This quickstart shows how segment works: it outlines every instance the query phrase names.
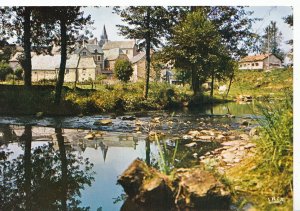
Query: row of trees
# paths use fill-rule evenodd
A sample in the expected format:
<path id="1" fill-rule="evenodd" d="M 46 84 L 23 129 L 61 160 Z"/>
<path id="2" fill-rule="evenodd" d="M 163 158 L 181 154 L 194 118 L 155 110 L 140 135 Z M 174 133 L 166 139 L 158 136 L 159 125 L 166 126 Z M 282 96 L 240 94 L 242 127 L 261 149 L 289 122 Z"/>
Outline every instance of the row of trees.
<path id="1" fill-rule="evenodd" d="M 0 9 L 0 15 L 1 19 L 0 24 L 0 36 L 7 38 L 15 36 L 18 38 L 17 42 L 21 43 L 24 48 L 24 53 L 19 62 L 24 70 L 24 83 L 26 87 L 31 87 L 31 74 L 32 70 L 31 59 L 31 51 L 34 50 L 40 53 L 41 51 L 50 53 L 51 49 L 47 47 L 52 45 L 49 43 L 55 43 L 61 45 L 61 57 L 60 68 L 56 85 L 55 94 L 55 103 L 59 105 L 64 79 L 68 46 L 73 42 L 82 30 L 93 23 L 90 16 L 85 16 L 80 7 L 5 7 Z M 85 29 L 85 34 L 88 35 L 89 31 Z"/>
<path id="2" fill-rule="evenodd" d="M 199 93 L 201 84 L 211 77 L 212 85 L 215 79 L 233 78 L 234 60 L 244 56 L 252 45 L 248 44 L 255 41 L 255 34 L 251 33 L 251 27 L 254 19 L 249 18 L 250 12 L 246 12 L 244 7 L 147 7 L 126 7 L 124 10 L 117 7 L 113 10 L 121 16 L 122 20 L 127 25 L 118 25 L 121 34 L 127 38 L 139 40 L 139 45 L 145 49 L 146 53 L 146 76 L 144 92 L 144 97 L 147 98 L 148 94 L 151 59 L 150 54 L 151 49 L 155 50 L 162 49 L 159 53 L 161 60 L 165 62 L 172 61 L 175 68 L 181 70 L 181 74 L 191 80 L 191 86 L 195 94 Z"/>

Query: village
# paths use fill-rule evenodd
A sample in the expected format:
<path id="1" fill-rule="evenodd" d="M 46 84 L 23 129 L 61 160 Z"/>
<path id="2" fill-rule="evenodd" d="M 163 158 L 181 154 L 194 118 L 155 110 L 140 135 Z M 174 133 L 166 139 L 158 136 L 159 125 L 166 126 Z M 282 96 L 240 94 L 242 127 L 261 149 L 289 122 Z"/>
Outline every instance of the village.
<path id="1" fill-rule="evenodd" d="M 293 8 L 289 6 L 118 6 L 111 7 L 53 6 L 8 6 L 0 4 L 0 210 L 95 210 L 99 211 L 172 210 L 292 210 L 295 202 L 293 172 L 294 139 L 293 130 L 293 81 L 294 65 Z"/>

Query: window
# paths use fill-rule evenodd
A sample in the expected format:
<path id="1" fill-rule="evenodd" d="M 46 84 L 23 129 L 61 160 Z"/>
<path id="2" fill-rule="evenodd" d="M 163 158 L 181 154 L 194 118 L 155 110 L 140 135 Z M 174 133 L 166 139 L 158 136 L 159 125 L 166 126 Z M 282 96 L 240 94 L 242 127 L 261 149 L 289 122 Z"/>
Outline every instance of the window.
<path id="1" fill-rule="evenodd" d="M 259 63 L 256 63 L 256 66 L 259 66 Z"/>
<path id="2" fill-rule="evenodd" d="M 101 59 L 100 55 L 99 57 L 98 55 L 98 61 L 102 60 Z"/>
<path id="3" fill-rule="evenodd" d="M 82 70 L 83 75 L 84 74 L 86 73 L 86 69 L 84 67 Z"/>
<path id="4" fill-rule="evenodd" d="M 252 66 L 254 66 L 254 63 L 252 63 Z"/>
<path id="5" fill-rule="evenodd" d="M 82 53 L 83 56 L 86 56 L 86 52 L 84 50 Z"/>
<path id="6" fill-rule="evenodd" d="M 69 73 L 69 69 L 66 69 L 65 74 L 68 74 Z"/>

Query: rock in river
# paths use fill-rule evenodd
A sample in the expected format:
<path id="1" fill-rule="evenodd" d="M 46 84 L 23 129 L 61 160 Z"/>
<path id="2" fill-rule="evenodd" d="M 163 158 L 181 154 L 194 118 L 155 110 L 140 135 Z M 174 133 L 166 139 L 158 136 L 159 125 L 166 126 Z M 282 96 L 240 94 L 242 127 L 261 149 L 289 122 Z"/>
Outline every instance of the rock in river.
<path id="1" fill-rule="evenodd" d="M 112 125 L 113 124 L 111 119 L 100 119 L 102 120 L 98 120 L 94 122 L 94 125 L 104 125 L 102 126 Z"/>
<path id="2" fill-rule="evenodd" d="M 228 209 L 230 198 L 230 193 L 227 187 L 217 180 L 213 174 L 207 171 L 205 171 L 199 168 L 183 169 L 178 169 L 172 177 L 166 176 L 155 169 L 146 165 L 147 164 L 140 160 L 135 160 L 119 178 L 118 183 L 122 185 L 126 193 L 131 201 L 140 205 L 150 206 L 151 210 L 157 210 L 153 206 L 158 206 L 159 210 L 166 210 L 166 206 L 183 209 L 190 207 L 196 208 L 196 210 L 219 209 Z"/>

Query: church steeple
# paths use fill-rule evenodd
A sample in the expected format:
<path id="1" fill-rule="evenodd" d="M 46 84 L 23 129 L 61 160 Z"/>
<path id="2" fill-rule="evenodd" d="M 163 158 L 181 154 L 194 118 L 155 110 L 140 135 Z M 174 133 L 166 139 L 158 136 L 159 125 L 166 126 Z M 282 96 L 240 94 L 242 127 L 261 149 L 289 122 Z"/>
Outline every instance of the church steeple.
<path id="1" fill-rule="evenodd" d="M 102 35 L 100 37 L 99 45 L 102 47 L 107 41 L 108 43 L 108 38 L 105 26 L 105 24 L 103 28 Z"/>

